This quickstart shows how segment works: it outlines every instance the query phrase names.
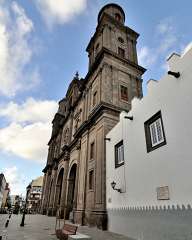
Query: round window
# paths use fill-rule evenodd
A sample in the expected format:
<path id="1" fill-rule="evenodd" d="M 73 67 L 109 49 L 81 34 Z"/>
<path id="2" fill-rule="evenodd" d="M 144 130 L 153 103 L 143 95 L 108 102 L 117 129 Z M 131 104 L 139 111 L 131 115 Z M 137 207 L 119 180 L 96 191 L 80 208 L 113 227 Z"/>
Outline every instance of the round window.
<path id="1" fill-rule="evenodd" d="M 124 42 L 123 38 L 119 37 L 118 40 L 119 42 L 123 44 Z"/>

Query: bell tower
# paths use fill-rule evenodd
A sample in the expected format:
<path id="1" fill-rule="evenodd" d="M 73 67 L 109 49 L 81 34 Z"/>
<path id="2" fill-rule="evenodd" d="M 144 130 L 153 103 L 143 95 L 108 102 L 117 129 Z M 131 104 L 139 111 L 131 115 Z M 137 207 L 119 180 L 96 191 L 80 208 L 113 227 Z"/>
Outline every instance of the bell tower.
<path id="1" fill-rule="evenodd" d="M 137 54 L 136 47 L 137 39 L 139 35 L 131 29 L 125 26 L 125 14 L 123 10 L 119 5 L 115 4 L 108 4 L 101 9 L 98 16 L 98 23 L 96 31 L 89 44 L 87 48 L 87 51 L 89 55 L 89 67 L 91 67 L 95 61 L 102 48 L 105 48 L 115 54 L 118 54 L 122 58 L 129 60 L 136 64 L 138 63 L 137 58 Z"/>
<path id="2" fill-rule="evenodd" d="M 99 65 L 103 65 L 103 73 L 105 81 L 102 82 L 102 87 L 103 95 L 101 101 L 114 105 L 122 110 L 130 110 L 131 106 L 131 100 L 135 97 L 141 98 L 143 96 L 142 89 L 142 75 L 146 70 L 138 64 L 136 45 L 139 34 L 127 26 L 125 26 L 125 14 L 123 10 L 119 5 L 112 3 L 104 6 L 100 11 L 98 15 L 98 23 L 95 32 L 88 45 L 87 50 L 89 58 L 89 71 L 94 71 Z"/>

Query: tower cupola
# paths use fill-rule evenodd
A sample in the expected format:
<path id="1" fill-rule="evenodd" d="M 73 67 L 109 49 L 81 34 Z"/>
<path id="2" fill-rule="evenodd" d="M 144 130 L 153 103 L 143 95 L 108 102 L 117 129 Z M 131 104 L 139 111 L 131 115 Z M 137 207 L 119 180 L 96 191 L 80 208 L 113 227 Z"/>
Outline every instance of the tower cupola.
<path id="1" fill-rule="evenodd" d="M 125 14 L 123 10 L 119 5 L 112 3 L 110 4 L 108 4 L 103 7 L 100 11 L 98 15 L 98 24 L 102 18 L 103 15 L 106 14 L 107 14 L 114 18 L 115 20 L 124 25 L 125 21 Z"/>

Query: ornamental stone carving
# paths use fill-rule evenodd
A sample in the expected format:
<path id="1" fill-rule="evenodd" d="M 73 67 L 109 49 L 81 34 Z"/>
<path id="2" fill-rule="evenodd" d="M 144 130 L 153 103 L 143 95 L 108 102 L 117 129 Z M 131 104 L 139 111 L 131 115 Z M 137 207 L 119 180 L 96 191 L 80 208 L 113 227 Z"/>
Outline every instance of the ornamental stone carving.
<path id="1" fill-rule="evenodd" d="M 65 151 L 64 155 L 64 159 L 63 157 L 64 161 L 68 161 L 70 159 L 70 155 L 68 151 Z"/>
<path id="2" fill-rule="evenodd" d="M 65 128 L 63 140 L 63 145 L 67 145 L 69 142 L 69 128 L 67 128 L 66 130 Z"/>

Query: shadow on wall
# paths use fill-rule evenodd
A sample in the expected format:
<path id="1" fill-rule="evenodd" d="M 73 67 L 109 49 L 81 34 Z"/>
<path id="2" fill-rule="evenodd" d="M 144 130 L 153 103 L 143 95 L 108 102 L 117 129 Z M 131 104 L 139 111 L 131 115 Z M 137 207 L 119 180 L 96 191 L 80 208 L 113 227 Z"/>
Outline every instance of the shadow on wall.
<path id="1" fill-rule="evenodd" d="M 110 219 L 109 224 L 109 231 L 112 230 L 117 233 L 119 233 L 138 240 L 190 240 L 192 239 L 192 230 L 191 226 L 192 220 L 192 211 L 191 207 L 188 209 L 184 208 L 160 209 L 156 210 L 151 208 L 151 209 L 144 208 L 141 210 L 134 208 L 130 209 L 112 210 L 108 210 L 109 218 Z"/>

